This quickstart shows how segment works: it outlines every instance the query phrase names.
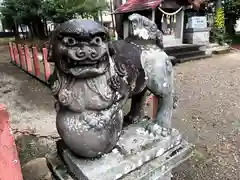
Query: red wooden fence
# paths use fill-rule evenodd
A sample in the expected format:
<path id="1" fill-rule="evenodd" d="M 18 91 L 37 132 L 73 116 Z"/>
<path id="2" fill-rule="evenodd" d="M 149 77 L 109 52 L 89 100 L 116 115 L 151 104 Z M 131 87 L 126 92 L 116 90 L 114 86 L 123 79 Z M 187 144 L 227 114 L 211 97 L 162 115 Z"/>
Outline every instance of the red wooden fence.
<path id="1" fill-rule="evenodd" d="M 16 146 L 13 134 L 12 135 L 10 124 L 9 115 L 4 105 L 0 104 L 0 180 L 23 180 L 21 169 Z"/>
<path id="2" fill-rule="evenodd" d="M 13 63 L 20 68 L 25 71 L 29 73 L 42 81 L 47 82 L 48 79 L 51 73 L 51 66 L 49 62 L 47 61 L 48 53 L 47 48 L 42 48 L 41 52 L 38 51 L 37 47 L 34 47 L 30 48 L 26 45 L 22 45 L 20 44 L 16 45 L 15 43 L 9 42 L 9 51 L 12 63 Z M 38 58 L 42 56 L 42 59 Z"/>

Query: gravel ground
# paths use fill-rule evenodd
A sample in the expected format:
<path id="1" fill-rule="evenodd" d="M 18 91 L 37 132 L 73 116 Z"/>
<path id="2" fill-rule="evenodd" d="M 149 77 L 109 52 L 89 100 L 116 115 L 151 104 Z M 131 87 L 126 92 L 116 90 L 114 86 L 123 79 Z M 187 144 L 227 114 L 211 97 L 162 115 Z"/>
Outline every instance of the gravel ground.
<path id="1" fill-rule="evenodd" d="M 173 121 L 174 127 L 180 130 L 184 135 L 188 141 L 196 145 L 196 150 L 193 157 L 179 167 L 175 169 L 173 180 L 240 180 L 240 113 L 239 109 L 240 89 L 240 61 L 239 57 L 240 53 L 230 53 L 232 54 L 218 56 L 208 59 L 181 64 L 175 67 L 176 73 L 176 90 L 179 97 L 178 106 L 174 113 Z M 33 78 L 23 72 L 8 62 L 9 61 L 7 49 L 0 49 L 1 58 L 0 63 L 0 102 L 7 105 L 11 117 L 13 129 L 17 132 L 17 144 L 19 148 L 21 163 L 23 164 L 36 157 L 42 157 L 47 152 L 54 148 L 54 139 L 57 135 L 55 127 L 55 112 L 53 108 L 54 101 L 48 88 Z M 31 134 L 23 135 L 26 131 Z M 35 137 L 37 135 L 41 137 Z"/>
<path id="2" fill-rule="evenodd" d="M 181 131 L 190 142 L 196 145 L 196 151 L 194 156 L 180 167 L 175 170 L 174 176 L 174 180 L 240 180 L 240 100 L 240 61 L 239 57 L 240 53 L 233 53 L 225 55 L 217 56 L 210 59 L 201 60 L 182 64 L 175 67 L 176 75 L 176 88 L 179 98 L 179 106 L 174 114 L 173 122 L 175 127 Z"/>

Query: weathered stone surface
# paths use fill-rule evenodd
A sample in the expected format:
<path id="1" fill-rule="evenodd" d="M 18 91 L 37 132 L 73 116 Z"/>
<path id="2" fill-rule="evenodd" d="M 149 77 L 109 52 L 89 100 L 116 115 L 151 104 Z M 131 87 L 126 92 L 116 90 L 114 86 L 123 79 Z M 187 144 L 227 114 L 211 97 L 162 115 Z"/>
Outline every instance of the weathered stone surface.
<path id="1" fill-rule="evenodd" d="M 157 138 L 152 135 L 151 134 L 152 140 L 148 137 L 150 135 L 139 134 L 139 128 L 133 126 L 125 131 L 124 135 L 129 137 L 119 141 L 118 148 L 98 159 L 89 160 L 78 158 L 68 150 L 65 146 L 60 143 L 58 147 L 63 160 L 67 166 L 65 167 L 60 159 L 56 160 L 57 154 L 49 155 L 47 159 L 48 159 L 49 166 L 52 170 L 61 180 L 63 176 L 69 176 L 66 169 L 78 180 L 97 180 L 111 180 L 115 179 L 134 180 L 132 179 L 147 180 L 153 179 L 156 177 L 168 178 L 168 172 L 180 162 L 191 152 L 187 143 L 183 142 L 179 133 L 175 130 L 173 130 L 173 136 L 169 136 Z M 180 150 L 183 148 L 182 153 L 176 153 L 176 155 L 172 156 L 176 150 Z M 135 130 L 136 134 L 133 134 L 133 128 L 137 128 Z M 143 150 L 139 150 L 139 143 L 142 148 Z M 130 155 L 129 152 L 133 152 Z"/>
<path id="2" fill-rule="evenodd" d="M 110 179 L 106 178 L 108 177 L 102 176 L 97 177 L 97 179 L 112 180 L 157 180 L 155 179 L 162 180 L 170 180 L 171 176 L 170 171 L 177 166 L 185 160 L 190 157 L 194 146 L 187 144 L 184 140 L 181 144 L 165 153 L 162 156 L 155 159 L 141 166 L 141 167 L 134 171 L 128 174 L 123 177 L 118 177 L 116 174 L 116 178 Z M 68 166 L 65 165 L 60 159 L 57 153 L 53 154 L 49 154 L 48 157 L 48 163 L 50 168 L 52 168 L 52 172 L 56 175 L 56 180 L 74 180 L 67 171 Z M 104 164 L 98 167 L 100 168 L 104 168 Z M 92 178 L 88 178 L 88 180 L 97 180 Z M 85 178 L 84 178 L 80 180 L 85 180 Z"/>
<path id="3" fill-rule="evenodd" d="M 208 44 L 209 42 L 209 35 L 210 30 L 207 28 L 200 28 L 196 29 L 188 28 L 190 29 L 186 29 L 184 33 L 184 42 L 192 44 Z"/>
<path id="4" fill-rule="evenodd" d="M 24 165 L 23 166 L 22 171 L 24 179 L 25 180 L 53 180 L 52 178 L 52 174 L 48 167 L 47 168 L 46 158 L 38 158 L 31 161 Z"/>

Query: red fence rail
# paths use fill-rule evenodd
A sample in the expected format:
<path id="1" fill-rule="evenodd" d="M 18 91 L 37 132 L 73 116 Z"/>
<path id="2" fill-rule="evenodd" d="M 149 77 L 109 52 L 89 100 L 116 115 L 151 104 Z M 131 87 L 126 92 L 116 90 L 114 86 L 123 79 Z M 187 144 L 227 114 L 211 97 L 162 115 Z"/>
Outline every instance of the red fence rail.
<path id="1" fill-rule="evenodd" d="M 51 73 L 51 66 L 49 62 L 47 60 L 48 55 L 48 51 L 47 48 L 42 48 L 40 52 L 37 47 L 35 47 L 29 48 L 27 45 L 17 44 L 10 42 L 9 43 L 9 51 L 11 59 L 11 62 L 21 69 L 27 72 L 42 81 L 47 82 Z"/>

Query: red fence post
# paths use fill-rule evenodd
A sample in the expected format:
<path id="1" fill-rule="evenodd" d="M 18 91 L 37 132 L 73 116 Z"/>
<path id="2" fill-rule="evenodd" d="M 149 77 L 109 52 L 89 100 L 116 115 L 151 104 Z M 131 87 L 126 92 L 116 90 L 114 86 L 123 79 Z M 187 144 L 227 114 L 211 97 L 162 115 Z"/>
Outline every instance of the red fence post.
<path id="1" fill-rule="evenodd" d="M 9 116 L 8 112 L 6 110 L 5 106 L 0 104 L 0 179 L 3 180 L 23 180 L 21 169 L 16 146 L 13 134 L 11 132 Z"/>
<path id="2" fill-rule="evenodd" d="M 146 105 L 149 105 L 153 98 L 153 95 L 152 95 L 148 97 L 146 101 Z"/>
<path id="3" fill-rule="evenodd" d="M 18 44 L 18 49 L 20 61 L 21 68 L 24 68 L 25 66 L 24 59 L 23 48 L 21 44 Z"/>
<path id="4" fill-rule="evenodd" d="M 48 80 L 51 73 L 50 65 L 48 61 L 48 52 L 47 48 L 43 48 L 42 50 L 43 54 L 43 60 L 44 66 L 45 78 L 46 82 Z"/>
<path id="5" fill-rule="evenodd" d="M 13 50 L 12 42 L 9 42 L 9 51 L 12 63 L 13 62 L 15 62 L 15 60 Z"/>
<path id="6" fill-rule="evenodd" d="M 25 60 L 25 61 L 27 68 L 27 70 L 30 74 L 32 71 L 32 61 L 30 56 L 30 52 L 28 46 L 26 45 L 24 45 Z"/>
<path id="7" fill-rule="evenodd" d="M 157 116 L 158 102 L 158 100 L 156 96 L 154 94 L 152 100 L 153 98 L 153 105 L 152 118 L 154 119 L 158 118 L 155 116 Z"/>
<path id="8" fill-rule="evenodd" d="M 18 66 L 19 64 L 19 58 L 18 51 L 17 47 L 15 43 L 12 43 L 13 51 L 15 61 Z"/>
<path id="9" fill-rule="evenodd" d="M 36 47 L 32 47 L 33 53 L 33 62 L 34 66 L 35 76 L 38 77 L 40 76 L 40 65 L 38 57 L 38 51 Z"/>

